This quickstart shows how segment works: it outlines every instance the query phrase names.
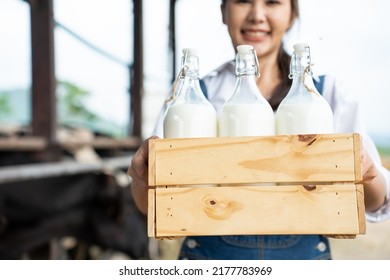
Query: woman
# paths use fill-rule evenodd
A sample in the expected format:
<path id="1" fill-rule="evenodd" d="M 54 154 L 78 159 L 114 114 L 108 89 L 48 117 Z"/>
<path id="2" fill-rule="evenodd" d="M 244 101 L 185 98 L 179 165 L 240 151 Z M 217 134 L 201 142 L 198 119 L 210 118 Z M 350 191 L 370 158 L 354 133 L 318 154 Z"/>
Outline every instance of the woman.
<path id="1" fill-rule="evenodd" d="M 221 7 L 223 21 L 227 26 L 234 49 L 239 45 L 248 44 L 254 46 L 261 66 L 261 77 L 256 81 L 261 92 L 275 110 L 286 95 L 291 85 L 291 80 L 288 80 L 290 57 L 283 48 L 282 39 L 299 15 L 297 0 L 223 0 Z M 179 259 L 330 259 L 331 255 L 328 241 L 326 237 L 319 235 L 268 235 L 266 236 L 221 236 L 189 237 L 185 239 L 180 254 Z M 322 94 L 331 106 L 334 114 L 336 133 L 347 133 L 356 132 L 361 134 L 363 139 L 362 160 L 366 211 L 368 220 L 378 221 L 388 217 L 390 210 L 390 205 L 388 201 L 390 185 L 390 172 L 382 167 L 378 153 L 373 143 L 364 129 L 359 114 L 359 108 L 357 103 L 346 100 L 334 79 L 326 77 L 323 86 Z M 234 62 L 227 62 L 204 78 L 203 81 L 207 89 L 208 97 L 218 112 L 231 93 L 235 83 L 234 68 Z M 131 189 L 136 202 L 140 210 L 146 213 L 147 205 L 147 140 L 134 155 L 128 174 L 133 178 Z M 161 124 L 155 134 L 161 136 Z M 313 78 L 318 81 L 318 76 Z"/>

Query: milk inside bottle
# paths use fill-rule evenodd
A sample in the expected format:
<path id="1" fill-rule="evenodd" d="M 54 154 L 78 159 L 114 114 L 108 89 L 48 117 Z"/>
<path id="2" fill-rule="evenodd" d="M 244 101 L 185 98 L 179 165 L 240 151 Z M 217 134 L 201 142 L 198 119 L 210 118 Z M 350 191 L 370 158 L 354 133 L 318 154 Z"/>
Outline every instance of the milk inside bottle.
<path id="1" fill-rule="evenodd" d="M 199 60 L 195 49 L 188 48 L 183 50 L 182 68 L 179 74 L 179 79 L 182 79 L 177 95 L 167 109 L 164 118 L 163 128 L 164 134 L 164 138 L 184 138 L 207 137 L 217 137 L 217 120 L 216 113 L 214 108 L 205 97 L 200 87 L 199 80 Z"/>
<path id="2" fill-rule="evenodd" d="M 318 92 L 314 85 L 312 77 L 310 49 L 307 44 L 301 43 L 295 45 L 290 67 L 290 75 L 293 79 L 292 85 L 288 93 L 279 106 L 276 113 L 276 126 L 277 134 L 320 134 L 333 133 L 333 113 L 328 103 Z"/>
<path id="3" fill-rule="evenodd" d="M 231 98 L 224 104 L 218 117 L 218 134 L 220 137 L 233 136 L 266 136 L 275 134 L 275 123 L 273 110 L 267 100 L 263 97 L 256 84 L 256 79 L 259 75 L 259 71 L 256 54 L 252 46 L 248 45 L 241 45 L 237 47 L 235 72 L 236 76 L 236 84 Z"/>

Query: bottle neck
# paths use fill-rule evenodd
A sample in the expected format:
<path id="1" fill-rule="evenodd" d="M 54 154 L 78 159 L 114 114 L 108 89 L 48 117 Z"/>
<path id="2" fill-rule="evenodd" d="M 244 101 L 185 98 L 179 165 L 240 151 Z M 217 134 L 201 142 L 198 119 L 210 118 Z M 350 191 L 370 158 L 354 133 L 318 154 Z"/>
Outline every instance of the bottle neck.
<path id="1" fill-rule="evenodd" d="M 194 55 L 189 54 L 185 56 L 184 56 L 183 60 L 182 77 L 183 81 L 182 90 L 185 94 L 190 95 L 199 95 L 199 88 L 200 90 L 199 81 L 199 61 L 198 57 Z"/>
<path id="2" fill-rule="evenodd" d="M 299 53 L 294 53 L 291 60 L 289 77 L 293 79 L 293 81 L 290 92 L 294 94 L 301 94 L 306 92 L 315 94 L 319 92 L 315 88 L 312 75 L 313 77 L 311 66 L 311 58 L 309 49 L 307 49 Z"/>
<path id="3" fill-rule="evenodd" d="M 259 77 L 259 67 L 256 54 L 253 52 L 247 52 L 249 53 L 242 54 L 238 53 L 236 56 L 236 60 L 235 71 L 236 77 L 247 76 Z"/>
<path id="4" fill-rule="evenodd" d="M 260 76 L 259 73 L 259 67 L 256 54 L 253 49 L 247 52 L 238 52 L 236 56 L 236 64 L 235 69 L 236 79 L 236 83 L 233 95 L 232 96 L 229 101 L 239 103 L 265 103 L 266 101 L 262 95 L 256 83 L 256 79 Z"/>
<path id="5" fill-rule="evenodd" d="M 311 58 L 310 53 L 308 50 L 297 53 L 294 52 L 292 57 L 291 59 L 290 68 L 290 72 L 289 77 L 292 78 L 306 76 L 312 76 L 311 62 Z"/>
<path id="6" fill-rule="evenodd" d="M 197 81 L 199 84 L 199 72 L 197 67 L 197 64 L 193 63 L 188 63 L 185 65 L 183 65 L 173 84 L 171 91 L 170 97 L 164 102 L 169 103 L 171 103 L 178 99 L 183 99 L 185 94 L 181 94 L 184 92 L 187 92 L 189 87 L 194 87 L 194 85 Z M 182 64 L 186 63 L 185 62 L 184 56 L 182 59 Z"/>
<path id="7" fill-rule="evenodd" d="M 195 56 L 190 56 L 184 61 L 185 63 L 182 69 L 181 74 L 181 78 L 182 80 L 178 95 L 177 102 L 194 103 L 205 103 L 206 99 L 204 95 L 200 86 L 199 79 L 199 75 L 198 58 Z"/>
<path id="8" fill-rule="evenodd" d="M 199 84 L 199 61 L 198 56 L 187 53 L 182 57 L 182 68 L 180 72 L 176 83 L 180 85 L 178 89 L 178 94 L 172 99 L 177 100 L 173 102 L 197 102 L 204 97 Z"/>
<path id="9" fill-rule="evenodd" d="M 247 69 L 243 71 L 236 76 L 236 83 L 235 87 L 234 92 L 231 98 L 231 102 L 244 103 L 258 103 L 265 102 L 265 100 L 260 92 L 256 82 L 257 77 L 253 69 Z"/>
<path id="10" fill-rule="evenodd" d="M 183 78 L 188 77 L 192 79 L 199 79 L 199 60 L 197 56 L 188 53 L 184 56 L 183 57 L 182 64 L 183 66 L 181 71 L 181 75 Z"/>

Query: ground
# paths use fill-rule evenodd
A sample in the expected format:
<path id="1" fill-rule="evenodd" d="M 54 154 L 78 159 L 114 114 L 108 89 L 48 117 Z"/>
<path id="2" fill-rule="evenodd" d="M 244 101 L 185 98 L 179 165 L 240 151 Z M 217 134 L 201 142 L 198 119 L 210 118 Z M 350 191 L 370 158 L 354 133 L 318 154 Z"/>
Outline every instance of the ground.
<path id="1" fill-rule="evenodd" d="M 390 244 L 389 240 L 390 228 L 390 220 L 379 223 L 367 223 L 367 227 L 366 234 L 362 235 L 358 235 L 355 239 L 331 239 L 332 254 L 334 259 L 351 260 L 390 260 Z"/>

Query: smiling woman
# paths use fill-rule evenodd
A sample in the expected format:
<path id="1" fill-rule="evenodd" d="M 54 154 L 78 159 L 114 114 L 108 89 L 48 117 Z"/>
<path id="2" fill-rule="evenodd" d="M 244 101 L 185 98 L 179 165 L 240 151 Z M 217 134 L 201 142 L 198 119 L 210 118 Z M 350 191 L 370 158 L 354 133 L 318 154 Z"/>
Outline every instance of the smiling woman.
<path id="1" fill-rule="evenodd" d="M 390 146 L 390 131 L 383 119 L 390 119 L 390 111 L 387 107 L 390 101 L 390 95 L 382 93 L 390 91 L 390 85 L 386 82 L 388 74 L 387 66 L 390 62 L 390 58 L 387 54 L 390 47 L 389 19 L 384 11 L 390 9 L 390 2 L 378 0 L 371 1 L 369 6 L 365 5 L 365 1 L 346 0 L 341 2 L 336 0 L 324 1 L 298 0 L 300 17 L 284 40 L 285 48 L 291 54 L 293 45 L 297 42 L 307 42 L 311 46 L 312 60 L 314 64 L 314 72 L 318 75 L 331 73 L 340 78 L 345 89 L 345 94 L 360 99 L 363 113 L 365 117 L 364 123 L 370 135 L 377 144 L 385 149 Z M 176 7 L 177 11 L 176 46 L 178 50 L 190 46 L 198 48 L 201 66 L 200 73 L 204 76 L 216 68 L 223 62 L 231 59 L 234 53 L 226 27 L 222 23 L 220 7 L 221 0 L 182 0 L 177 2 Z M 374 42 L 376 51 L 372 51 L 373 44 L 362 43 L 362 33 L 366 42 Z M 177 54 L 177 69 L 179 68 L 180 54 Z M 350 12 L 351 7 L 354 7 L 354 13 Z M 344 19 L 348 13 L 348 22 Z M 362 77 L 357 83 L 356 77 Z M 202 20 L 198 19 L 203 14 Z M 330 15 L 333 20 L 328 20 Z"/>
<path id="2" fill-rule="evenodd" d="M 260 77 L 256 82 L 258 89 L 276 110 L 286 94 L 291 84 L 288 73 L 290 61 L 290 46 L 285 35 L 288 30 L 296 30 L 294 24 L 299 23 L 296 1 L 290 0 L 271 1 L 265 0 L 255 0 L 245 1 L 227 0 L 216 3 L 215 15 L 222 12 L 221 25 L 225 23 L 233 50 L 237 45 L 244 44 L 253 45 L 256 50 L 260 68 Z M 179 259 L 235 259 L 239 258 L 252 259 L 330 259 L 331 255 L 328 238 L 314 234 L 310 235 L 232 236 L 196 236 L 186 237 L 179 253 Z M 346 91 L 335 78 L 332 72 L 320 78 L 318 75 L 326 74 L 313 69 L 314 79 L 319 82 L 323 79 L 321 93 L 332 109 L 334 116 L 334 133 L 358 133 L 362 135 L 362 172 L 365 197 L 365 206 L 367 217 L 370 221 L 382 221 L 390 216 L 390 175 L 389 171 L 383 168 L 376 148 L 365 128 L 361 116 L 361 110 L 357 100 L 350 99 Z M 232 56 L 202 78 L 204 91 L 218 113 L 232 94 L 235 83 L 234 65 Z M 149 138 L 135 154 L 128 171 L 133 180 L 131 187 L 136 202 L 140 210 L 146 213 L 148 204 L 147 195 L 149 185 L 147 175 Z M 190 0 L 183 0 L 178 19 L 186 18 L 188 25 L 177 24 L 191 36 L 191 42 L 196 42 L 193 37 L 213 30 L 206 19 L 193 28 L 202 30 L 197 33 L 191 32 L 190 24 L 196 22 L 197 16 L 185 3 L 190 4 Z M 197 44 L 204 47 L 199 53 L 201 64 L 214 56 L 210 47 L 215 42 L 211 38 L 210 41 L 201 41 Z M 340 66 L 339 56 L 333 53 L 328 59 Z M 158 122 L 154 134 L 161 137 L 162 122 Z M 232 50 L 225 45 L 219 45 L 219 50 Z M 187 40 L 185 35 L 177 40 Z M 315 44 L 308 43 L 312 48 L 316 49 Z M 193 17 L 188 20 L 190 10 Z M 311 28 L 315 25 L 305 23 Z M 317 53 L 313 52 L 313 59 Z"/>

